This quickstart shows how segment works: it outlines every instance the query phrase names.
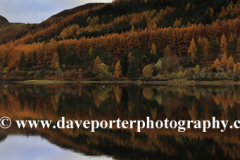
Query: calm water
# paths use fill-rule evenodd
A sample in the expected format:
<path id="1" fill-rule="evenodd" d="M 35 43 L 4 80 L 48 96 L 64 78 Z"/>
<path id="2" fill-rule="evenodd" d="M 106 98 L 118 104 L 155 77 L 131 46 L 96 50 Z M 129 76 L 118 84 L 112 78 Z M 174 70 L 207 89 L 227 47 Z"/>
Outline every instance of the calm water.
<path id="1" fill-rule="evenodd" d="M 70 120 L 110 120 L 120 118 L 124 120 L 141 119 L 145 120 L 147 116 L 154 120 L 167 118 L 175 120 L 204 120 L 211 119 L 214 115 L 217 119 L 230 120 L 231 124 L 235 119 L 240 119 L 240 87 L 236 86 L 202 86 L 168 85 L 157 86 L 151 85 L 144 86 L 132 85 L 97 85 L 82 85 L 78 84 L 68 85 L 33 85 L 11 84 L 0 84 L 0 117 L 7 116 L 13 120 L 21 119 L 25 120 L 30 119 L 47 119 L 55 122 L 63 116 Z M 240 159 L 240 130 L 232 129 L 227 129 L 223 134 L 218 130 L 208 130 L 206 134 L 199 130 L 188 130 L 184 133 L 180 133 L 175 129 L 143 129 L 141 133 L 136 133 L 136 130 L 126 129 L 108 129 L 102 130 L 98 129 L 95 133 L 91 133 L 90 130 L 82 129 L 44 129 L 39 127 L 38 129 L 18 129 L 15 123 L 7 130 L 0 129 L 0 159 L 3 160 L 72 160 L 76 159 L 87 160 L 103 160 L 120 159 L 135 160 L 144 159 L 144 160 L 165 159 Z"/>

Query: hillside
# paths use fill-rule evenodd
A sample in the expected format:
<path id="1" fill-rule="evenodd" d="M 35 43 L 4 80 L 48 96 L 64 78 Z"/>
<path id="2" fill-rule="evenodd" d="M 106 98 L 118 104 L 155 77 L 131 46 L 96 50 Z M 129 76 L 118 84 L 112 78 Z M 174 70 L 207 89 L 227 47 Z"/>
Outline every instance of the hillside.
<path id="1" fill-rule="evenodd" d="M 0 22 L 4 22 L 8 23 L 8 20 L 4 17 L 0 15 Z"/>
<path id="2" fill-rule="evenodd" d="M 87 3 L 87 4 L 70 9 L 66 10 L 65 10 L 52 16 L 45 21 L 43 22 L 52 21 L 58 21 L 66 17 L 74 14 L 81 11 L 92 8 L 96 6 L 102 5 L 104 3 Z"/>
<path id="3" fill-rule="evenodd" d="M 238 72 L 240 53 L 240 20 L 239 16 L 240 10 L 240 0 L 236 0 L 232 1 L 224 0 L 202 1 L 198 0 L 164 0 L 160 1 L 154 0 L 119 0 L 112 3 L 99 5 L 93 4 L 75 8 L 71 11 L 64 11 L 50 18 L 37 29 L 21 39 L 16 40 L 0 47 L 0 56 L 3 63 L 3 67 L 24 70 L 44 68 L 48 70 L 80 70 L 86 72 L 83 77 L 100 79 L 108 77 L 107 79 L 118 78 L 123 74 L 123 79 L 127 78 L 129 79 L 141 77 L 141 75 L 148 78 L 153 76 L 158 79 L 173 79 L 180 78 L 213 80 L 226 79 L 238 79 Z M 219 73 L 228 71 L 232 74 L 228 77 Z M 101 67 L 102 71 L 99 71 L 99 64 L 102 63 Z M 63 17 L 71 13 L 71 15 L 64 18 L 58 18 Z M 193 69 L 196 65 L 197 69 Z"/>
<path id="4" fill-rule="evenodd" d="M 9 23 L 7 19 L 4 17 L 0 16 L 0 44 L 4 44 L 12 40 L 14 40 L 13 41 L 21 38 L 27 35 L 28 34 L 33 34 L 40 30 L 41 30 L 48 27 L 54 23 L 55 23 L 61 20 L 78 12 L 83 10 L 90 9 L 96 6 L 102 5 L 104 3 L 89 3 L 87 4 L 63 11 L 52 16 L 46 20 L 39 24 L 29 24 L 13 23 Z"/>

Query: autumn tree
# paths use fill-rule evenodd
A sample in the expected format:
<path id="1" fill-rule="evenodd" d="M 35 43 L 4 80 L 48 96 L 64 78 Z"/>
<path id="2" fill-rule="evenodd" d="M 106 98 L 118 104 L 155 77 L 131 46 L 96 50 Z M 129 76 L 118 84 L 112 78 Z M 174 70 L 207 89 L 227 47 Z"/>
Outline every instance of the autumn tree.
<path id="1" fill-rule="evenodd" d="M 216 67 L 220 67 L 221 65 L 221 63 L 218 58 L 214 61 L 214 65 L 212 66 Z"/>
<path id="2" fill-rule="evenodd" d="M 162 70 L 162 61 L 159 59 L 157 63 L 155 65 L 156 71 L 159 72 Z"/>
<path id="3" fill-rule="evenodd" d="M 236 50 L 236 56 L 239 60 L 240 54 L 240 36 L 237 41 Z"/>
<path id="4" fill-rule="evenodd" d="M 220 49 L 222 53 L 226 53 L 227 55 L 228 51 L 228 46 L 226 38 L 224 34 L 223 34 L 221 38 Z"/>
<path id="5" fill-rule="evenodd" d="M 210 46 L 209 42 L 207 38 L 203 38 L 203 51 L 204 59 L 207 60 L 209 59 L 209 50 Z"/>
<path id="6" fill-rule="evenodd" d="M 236 75 L 240 75 L 240 63 L 239 62 L 234 65 L 234 70 L 233 71 Z"/>
<path id="7" fill-rule="evenodd" d="M 171 50 L 169 46 L 167 45 L 165 49 L 164 50 L 164 58 L 169 58 L 167 57 L 171 56 L 172 52 L 171 54 Z"/>
<path id="8" fill-rule="evenodd" d="M 155 44 L 153 42 L 150 53 L 157 54 L 157 49 Z"/>
<path id="9" fill-rule="evenodd" d="M 122 76 L 122 69 L 120 63 L 121 62 L 117 62 L 116 67 L 115 65 L 114 77 L 116 78 L 120 78 L 118 77 Z"/>
<path id="10" fill-rule="evenodd" d="M 98 72 L 98 68 L 99 66 L 102 62 L 100 58 L 98 57 L 100 56 L 97 56 L 94 62 L 94 66 L 93 67 L 92 72 L 96 74 Z"/>
<path id="11" fill-rule="evenodd" d="M 131 51 L 128 55 L 128 63 L 130 64 L 131 61 L 133 57 Z"/>
<path id="12" fill-rule="evenodd" d="M 59 67 L 59 57 L 57 52 L 55 52 L 53 58 L 51 62 L 51 68 L 55 68 L 56 69 Z M 56 67 L 57 67 L 57 68 L 56 68 Z"/>
<path id="13" fill-rule="evenodd" d="M 227 69 L 231 68 L 229 67 L 234 67 L 234 64 L 233 57 L 230 55 L 229 59 L 227 63 Z"/>
<path id="14" fill-rule="evenodd" d="M 151 78 L 153 74 L 154 70 L 152 68 L 150 64 L 146 66 L 145 66 L 142 71 L 144 77 L 146 77 Z"/>
<path id="15" fill-rule="evenodd" d="M 105 65 L 107 64 L 102 63 L 98 65 L 98 71 L 97 69 L 98 76 L 100 76 L 102 78 L 109 78 L 111 74 L 108 70 L 109 70 L 109 66 Z"/>
<path id="16" fill-rule="evenodd" d="M 196 44 L 193 38 L 192 40 L 189 47 L 188 52 L 189 55 L 190 53 L 193 63 L 197 60 L 197 49 Z"/>
<path id="17" fill-rule="evenodd" d="M 227 68 L 228 58 L 227 60 L 227 55 L 228 54 L 224 53 L 222 58 L 221 65 L 222 67 Z"/>

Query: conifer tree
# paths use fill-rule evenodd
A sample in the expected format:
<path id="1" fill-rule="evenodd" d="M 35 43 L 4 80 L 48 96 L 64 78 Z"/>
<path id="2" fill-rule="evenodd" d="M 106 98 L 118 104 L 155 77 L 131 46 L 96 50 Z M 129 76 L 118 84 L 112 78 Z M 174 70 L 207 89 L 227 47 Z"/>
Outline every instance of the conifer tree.
<path id="1" fill-rule="evenodd" d="M 122 69 L 120 63 L 121 62 L 117 62 L 116 67 L 115 65 L 114 77 L 116 78 L 120 78 L 118 77 L 122 76 Z"/>
<path id="2" fill-rule="evenodd" d="M 226 53 L 227 55 L 228 50 L 228 46 L 226 38 L 224 34 L 223 34 L 221 38 L 220 49 L 220 50 L 222 53 Z"/>
<path id="3" fill-rule="evenodd" d="M 169 46 L 167 45 L 165 49 L 164 50 L 164 58 L 169 58 L 167 57 L 171 56 L 172 52 L 171 54 L 171 50 Z"/>
<path id="4" fill-rule="evenodd" d="M 209 50 L 210 46 L 209 42 L 207 38 L 204 38 L 203 41 L 203 49 L 204 59 L 207 60 L 209 59 L 209 52 L 210 48 Z"/>
<path id="5" fill-rule="evenodd" d="M 228 61 L 227 64 L 227 69 L 231 68 L 229 67 L 234 67 L 234 63 L 233 58 L 234 57 L 230 56 Z"/>
<path id="6" fill-rule="evenodd" d="M 99 56 L 97 56 L 94 62 L 93 68 L 92 72 L 93 70 L 93 73 L 97 74 L 99 65 L 102 63 L 101 58 L 100 60 Z"/>
<path id="7" fill-rule="evenodd" d="M 56 64 L 57 62 L 59 66 L 59 57 L 57 52 L 55 52 L 53 58 L 51 62 L 51 68 L 56 68 Z"/>
<path id="8" fill-rule="evenodd" d="M 228 54 L 224 53 L 222 58 L 221 65 L 222 67 L 227 68 L 228 58 L 227 60 L 227 55 Z"/>
<path id="9" fill-rule="evenodd" d="M 240 36 L 237 41 L 236 52 L 236 56 L 239 60 L 240 54 Z"/>
<path id="10" fill-rule="evenodd" d="M 129 79 L 134 79 L 139 77 L 138 67 L 137 63 L 137 59 L 134 57 L 133 57 L 131 62 L 129 66 L 127 74 L 126 74 Z"/>
<path id="11" fill-rule="evenodd" d="M 197 60 L 197 49 L 196 44 L 193 38 L 192 40 L 189 47 L 188 52 L 189 55 L 190 53 L 193 63 Z"/>
<path id="12" fill-rule="evenodd" d="M 155 44 L 153 42 L 150 53 L 152 54 L 156 54 L 157 53 L 157 49 Z"/>
<path id="13" fill-rule="evenodd" d="M 18 65 L 18 66 L 20 69 L 24 67 L 26 64 L 25 55 L 23 51 L 19 64 Z"/>

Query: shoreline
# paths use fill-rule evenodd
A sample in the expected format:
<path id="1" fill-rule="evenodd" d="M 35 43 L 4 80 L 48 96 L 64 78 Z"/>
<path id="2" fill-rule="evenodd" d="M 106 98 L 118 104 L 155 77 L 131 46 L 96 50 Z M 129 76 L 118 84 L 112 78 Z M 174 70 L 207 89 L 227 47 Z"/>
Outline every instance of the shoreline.
<path id="1" fill-rule="evenodd" d="M 141 80 L 135 81 L 64 81 L 46 80 L 28 80 L 24 81 L 0 81 L 6 83 L 10 83 L 29 84 L 77 84 L 75 83 L 82 84 L 146 84 L 159 85 L 157 84 L 164 85 L 170 84 L 174 85 L 178 84 L 189 85 L 240 85 L 240 81 L 234 82 L 236 81 L 139 81 Z"/>

